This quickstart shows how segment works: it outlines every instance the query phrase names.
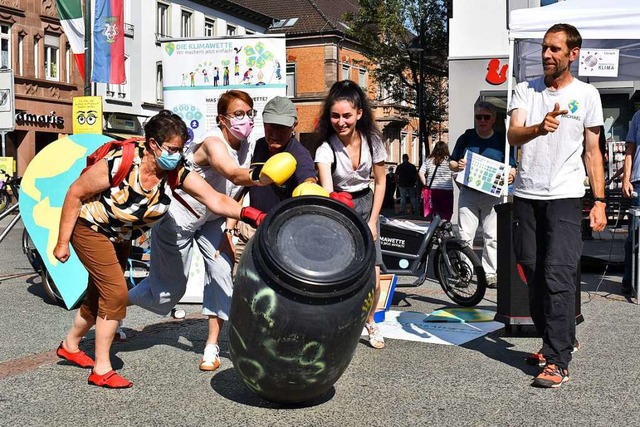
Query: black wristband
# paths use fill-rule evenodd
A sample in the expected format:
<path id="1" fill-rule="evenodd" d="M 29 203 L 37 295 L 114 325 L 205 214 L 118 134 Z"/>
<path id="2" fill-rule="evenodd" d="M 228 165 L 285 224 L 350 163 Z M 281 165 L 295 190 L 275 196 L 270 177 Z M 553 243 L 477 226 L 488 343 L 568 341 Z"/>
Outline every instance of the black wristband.
<path id="1" fill-rule="evenodd" d="M 592 200 L 594 200 L 594 202 L 598 202 L 605 203 L 606 205 L 607 201 L 606 198 L 602 197 L 603 198 L 596 197 Z"/>

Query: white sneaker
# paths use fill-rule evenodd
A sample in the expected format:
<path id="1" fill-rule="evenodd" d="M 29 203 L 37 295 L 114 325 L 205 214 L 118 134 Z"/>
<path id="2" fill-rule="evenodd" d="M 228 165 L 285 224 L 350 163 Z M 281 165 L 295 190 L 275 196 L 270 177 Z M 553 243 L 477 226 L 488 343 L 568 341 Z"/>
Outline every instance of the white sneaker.
<path id="1" fill-rule="evenodd" d="M 219 350 L 219 346 L 214 344 L 208 344 L 205 348 L 199 367 L 200 370 L 205 371 L 215 371 L 220 365 Z"/>

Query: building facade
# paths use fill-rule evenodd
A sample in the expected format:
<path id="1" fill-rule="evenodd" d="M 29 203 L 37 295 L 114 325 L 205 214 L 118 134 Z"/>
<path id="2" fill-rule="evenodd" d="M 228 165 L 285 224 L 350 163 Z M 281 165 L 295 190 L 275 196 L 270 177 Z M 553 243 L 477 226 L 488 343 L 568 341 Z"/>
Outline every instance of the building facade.
<path id="1" fill-rule="evenodd" d="M 84 83 L 78 71 L 68 40 L 61 27 L 54 0 L 0 0 L 0 67 L 12 69 L 14 74 L 15 110 L 15 131 L 6 134 L 6 156 L 15 158 L 18 175 L 22 175 L 30 161 L 40 150 L 63 135 L 72 133 L 72 97 L 84 95 Z M 103 96 L 104 132 L 123 136 L 142 133 L 142 125 L 147 118 L 155 114 L 163 107 L 162 74 L 162 58 L 159 40 L 166 37 L 179 38 L 217 36 L 240 36 L 246 34 L 262 34 L 271 23 L 271 18 L 228 1 L 192 1 L 124 0 L 125 28 L 125 66 L 127 81 L 121 85 L 91 83 L 91 95 Z"/>
<path id="2" fill-rule="evenodd" d="M 348 79 L 355 81 L 364 89 L 371 101 L 378 126 L 382 132 L 388 155 L 387 163 L 394 164 L 401 163 L 402 154 L 408 153 L 412 162 L 418 164 L 418 120 L 410 114 L 414 108 L 386 99 L 384 88 L 379 88 L 371 76 L 370 70 L 373 66 L 363 52 L 363 48 L 348 37 L 346 24 L 342 20 L 343 14 L 357 12 L 357 2 L 328 0 L 285 2 L 258 0 L 234 0 L 238 4 L 273 17 L 275 21 L 267 30 L 267 34 L 285 34 L 287 54 L 287 93 L 297 107 L 299 117 L 298 134 L 300 141 L 313 152 L 318 142 L 314 134 L 322 102 L 330 87 L 337 81 Z"/>
<path id="3" fill-rule="evenodd" d="M 0 0 L 0 25 L 1 67 L 13 70 L 14 78 L 15 112 L 15 131 L 6 133 L 6 156 L 16 160 L 18 174 L 22 174 L 28 163 L 39 150 L 63 134 L 71 133 L 72 124 L 71 119 L 72 97 L 81 95 L 82 83 L 67 38 L 62 30 L 53 1 L 36 1 Z"/>

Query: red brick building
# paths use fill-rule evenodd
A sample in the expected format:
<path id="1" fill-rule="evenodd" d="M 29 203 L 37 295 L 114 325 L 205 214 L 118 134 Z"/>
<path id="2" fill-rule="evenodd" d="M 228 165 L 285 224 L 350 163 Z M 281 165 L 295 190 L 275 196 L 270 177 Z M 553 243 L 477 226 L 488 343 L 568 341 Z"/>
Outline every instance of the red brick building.
<path id="1" fill-rule="evenodd" d="M 21 175 L 29 162 L 37 152 L 49 143 L 57 139 L 60 134 L 70 134 L 72 130 L 72 97 L 82 95 L 83 83 L 76 66 L 67 38 L 61 28 L 53 0 L 38 1 L 0 0 L 0 39 L 2 67 L 12 69 L 14 73 L 14 82 L 16 121 L 15 131 L 6 134 L 6 156 L 16 158 L 18 175 Z"/>

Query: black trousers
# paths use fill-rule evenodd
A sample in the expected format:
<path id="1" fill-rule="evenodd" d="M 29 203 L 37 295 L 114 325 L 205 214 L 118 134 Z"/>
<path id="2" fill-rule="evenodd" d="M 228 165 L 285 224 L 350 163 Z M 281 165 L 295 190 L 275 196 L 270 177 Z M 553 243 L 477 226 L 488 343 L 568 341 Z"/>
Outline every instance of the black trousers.
<path id="1" fill-rule="evenodd" d="M 515 197 L 513 222 L 514 250 L 517 261 L 524 273 L 529 291 L 530 315 L 543 341 L 542 352 L 549 363 L 554 364 L 566 370 L 571 359 L 571 353 L 575 339 L 575 300 L 577 269 L 582 250 L 581 225 L 581 199 L 534 200 Z"/>

